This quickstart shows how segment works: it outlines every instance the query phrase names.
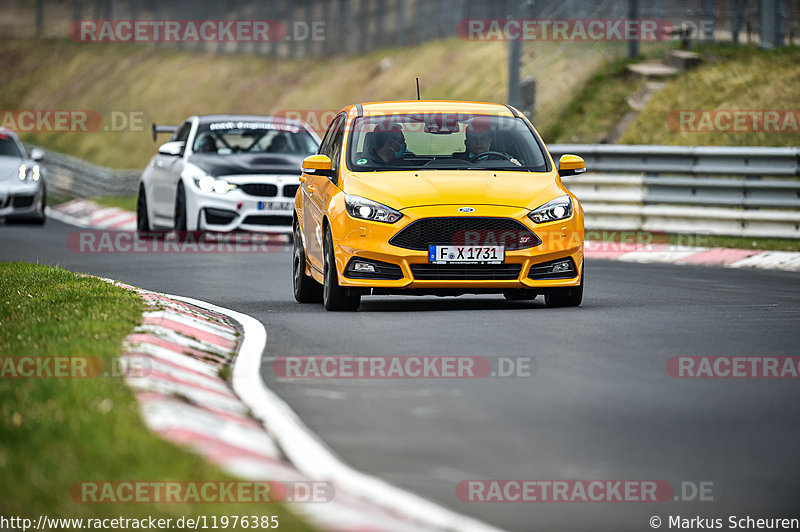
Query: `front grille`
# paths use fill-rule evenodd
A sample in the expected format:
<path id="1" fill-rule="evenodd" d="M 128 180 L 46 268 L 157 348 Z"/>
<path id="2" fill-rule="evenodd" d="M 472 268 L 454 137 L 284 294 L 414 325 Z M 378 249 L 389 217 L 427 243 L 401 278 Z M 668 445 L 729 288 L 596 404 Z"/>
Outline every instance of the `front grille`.
<path id="1" fill-rule="evenodd" d="M 255 196 L 264 197 L 273 197 L 277 196 L 278 190 L 277 186 L 273 184 L 266 184 L 256 183 L 254 184 L 249 184 L 239 185 L 239 187 L 244 193 Z"/>
<path id="2" fill-rule="evenodd" d="M 283 196 L 289 198 L 294 198 L 296 195 L 299 185 L 294 184 L 292 185 L 285 185 L 283 188 Z"/>
<path id="3" fill-rule="evenodd" d="M 411 264 L 411 270 L 415 280 L 514 280 L 518 278 L 521 270 L 521 264 Z"/>
<path id="4" fill-rule="evenodd" d="M 532 231 L 516 220 L 505 218 L 479 217 L 443 217 L 439 218 L 426 218 L 415 221 L 399 232 L 390 240 L 390 244 L 407 249 L 428 251 L 428 246 L 438 244 L 469 245 L 502 245 L 507 250 L 527 249 L 538 245 L 542 242 Z"/>
<path id="5" fill-rule="evenodd" d="M 30 195 L 31 196 L 17 196 L 13 197 L 12 202 L 12 206 L 15 208 L 22 208 L 29 207 L 33 204 L 34 200 L 34 196 Z"/>
<path id="6" fill-rule="evenodd" d="M 243 223 L 246 224 L 272 226 L 292 226 L 292 215 L 250 215 L 244 219 Z"/>

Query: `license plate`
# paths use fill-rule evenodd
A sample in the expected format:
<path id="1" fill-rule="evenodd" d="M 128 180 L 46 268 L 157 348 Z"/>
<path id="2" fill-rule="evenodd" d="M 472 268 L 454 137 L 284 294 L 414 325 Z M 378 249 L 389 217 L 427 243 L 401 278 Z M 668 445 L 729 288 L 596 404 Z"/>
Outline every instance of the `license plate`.
<path id="1" fill-rule="evenodd" d="M 290 211 L 293 206 L 293 201 L 258 201 L 258 210 L 269 210 Z"/>
<path id="2" fill-rule="evenodd" d="M 463 263 L 480 264 L 502 264 L 504 260 L 504 246 L 470 246 L 448 245 L 431 245 L 429 248 L 429 262 L 433 264 Z"/>

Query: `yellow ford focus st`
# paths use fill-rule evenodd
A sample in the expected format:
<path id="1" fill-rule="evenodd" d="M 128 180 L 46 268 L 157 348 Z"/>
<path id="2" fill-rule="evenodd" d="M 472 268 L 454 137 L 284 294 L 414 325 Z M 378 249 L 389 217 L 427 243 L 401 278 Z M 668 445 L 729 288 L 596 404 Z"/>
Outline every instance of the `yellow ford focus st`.
<path id="1" fill-rule="evenodd" d="M 560 177 L 586 171 L 582 158 L 564 154 L 557 166 L 531 123 L 513 107 L 496 104 L 449 101 L 401 101 L 358 104 L 343 109 L 332 121 L 316 155 L 305 158 L 293 215 L 293 287 L 296 300 L 302 303 L 323 302 L 327 310 L 357 310 L 363 295 L 450 295 L 496 293 L 512 300 L 527 300 L 543 294 L 549 307 L 576 306 L 582 302 L 584 218 L 580 203 L 562 184 Z"/>

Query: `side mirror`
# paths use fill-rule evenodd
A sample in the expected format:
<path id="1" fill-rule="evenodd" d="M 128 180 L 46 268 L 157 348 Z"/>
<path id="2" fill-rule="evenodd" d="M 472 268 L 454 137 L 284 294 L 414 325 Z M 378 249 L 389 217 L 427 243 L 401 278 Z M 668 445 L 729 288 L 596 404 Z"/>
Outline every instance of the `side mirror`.
<path id="1" fill-rule="evenodd" d="M 581 157 L 569 154 L 565 154 L 560 157 L 558 165 L 559 176 L 563 177 L 575 175 L 586 172 L 585 162 Z"/>
<path id="2" fill-rule="evenodd" d="M 305 173 L 311 173 L 319 175 L 331 176 L 333 175 L 331 159 L 327 156 L 318 154 L 306 157 L 303 161 L 302 168 Z"/>
<path id="3" fill-rule="evenodd" d="M 35 161 L 40 161 L 42 160 L 44 156 L 44 152 L 42 149 L 38 148 L 33 148 L 31 151 L 30 158 Z"/>
<path id="4" fill-rule="evenodd" d="M 180 141 L 171 141 L 161 145 L 158 149 L 158 153 L 163 155 L 172 156 L 178 156 L 182 154 L 186 142 Z"/>

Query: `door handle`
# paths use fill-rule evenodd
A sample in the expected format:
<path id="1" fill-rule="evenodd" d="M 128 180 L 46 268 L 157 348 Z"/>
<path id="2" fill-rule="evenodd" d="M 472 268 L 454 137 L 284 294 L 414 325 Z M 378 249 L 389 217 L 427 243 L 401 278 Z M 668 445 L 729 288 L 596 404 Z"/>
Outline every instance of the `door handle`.
<path id="1" fill-rule="evenodd" d="M 308 192 L 312 194 L 315 192 L 316 188 L 316 187 L 312 185 L 308 185 L 307 188 Z"/>

